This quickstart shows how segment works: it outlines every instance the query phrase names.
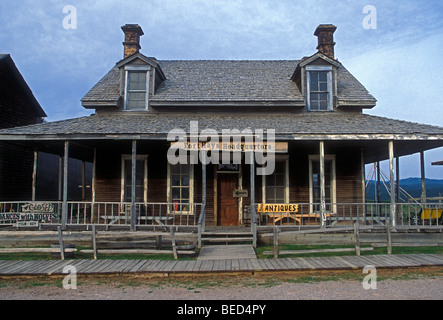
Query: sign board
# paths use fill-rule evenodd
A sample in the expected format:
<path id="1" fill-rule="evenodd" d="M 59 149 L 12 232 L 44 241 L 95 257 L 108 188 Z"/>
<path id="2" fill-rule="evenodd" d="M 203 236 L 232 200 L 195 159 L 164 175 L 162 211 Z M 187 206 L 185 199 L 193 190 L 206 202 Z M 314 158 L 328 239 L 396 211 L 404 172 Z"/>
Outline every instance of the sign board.
<path id="1" fill-rule="evenodd" d="M 235 189 L 233 193 L 233 197 L 239 197 L 237 198 L 244 197 L 248 197 L 248 190 L 246 189 Z"/>
<path id="2" fill-rule="evenodd" d="M 39 226 L 39 222 L 37 221 L 17 221 L 17 225 L 15 226 L 20 227 L 37 227 Z"/>
<path id="3" fill-rule="evenodd" d="M 9 223 L 16 223 L 20 222 L 21 226 L 25 226 L 27 221 L 31 225 L 40 222 L 48 222 L 56 219 L 58 215 L 56 213 L 54 204 L 46 202 L 29 202 L 27 203 L 18 203 L 9 208 L 7 212 L 0 213 L 0 221 L 6 221 Z"/>
<path id="4" fill-rule="evenodd" d="M 207 151 L 209 150 L 214 151 L 241 152 L 256 151 L 265 152 L 284 153 L 288 152 L 288 142 L 232 142 L 228 143 L 218 142 L 192 142 L 186 141 L 184 142 L 171 142 L 171 146 L 173 144 L 180 149 L 184 149 L 188 151 L 201 151 L 199 150 Z"/>
<path id="5" fill-rule="evenodd" d="M 298 212 L 298 205 L 296 204 L 269 204 L 261 203 L 263 204 L 258 204 L 258 207 L 257 212 L 262 213 L 288 213 L 293 213 Z"/>

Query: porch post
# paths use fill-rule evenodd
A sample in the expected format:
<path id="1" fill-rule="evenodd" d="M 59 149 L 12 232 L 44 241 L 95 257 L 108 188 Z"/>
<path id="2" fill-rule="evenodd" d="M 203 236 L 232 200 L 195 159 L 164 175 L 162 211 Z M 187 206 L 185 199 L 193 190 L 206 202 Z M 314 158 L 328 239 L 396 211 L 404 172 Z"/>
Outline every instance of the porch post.
<path id="1" fill-rule="evenodd" d="M 320 141 L 320 200 L 321 226 L 322 228 L 326 227 L 326 213 L 325 192 L 325 158 L 324 141 Z"/>
<path id="2" fill-rule="evenodd" d="M 250 163 L 251 161 L 250 168 L 250 178 L 251 200 L 250 199 L 251 211 L 253 206 L 254 208 L 255 206 L 255 169 L 254 154 L 251 150 L 250 155 Z"/>
<path id="3" fill-rule="evenodd" d="M 82 180 L 82 202 L 86 201 L 85 200 L 85 191 L 86 187 L 85 182 L 85 162 L 83 159 L 82 164 L 82 178 L 81 176 Z"/>
<path id="4" fill-rule="evenodd" d="M 204 210 L 206 211 L 206 181 L 207 177 L 206 170 L 206 159 L 204 158 L 201 163 L 202 163 L 202 205 Z M 202 225 L 203 231 L 205 230 L 205 219 L 202 220 L 203 226 Z"/>
<path id="5" fill-rule="evenodd" d="M 381 199 L 381 188 L 380 184 L 381 178 L 380 167 L 380 163 L 378 160 L 376 163 L 377 178 L 376 176 L 376 208 L 377 216 L 380 217 L 381 213 L 380 203 Z"/>
<path id="6" fill-rule="evenodd" d="M 58 179 L 58 201 L 62 201 L 63 197 L 63 157 L 61 156 L 59 156 L 59 160 Z"/>
<path id="7" fill-rule="evenodd" d="M 252 150 L 250 153 L 250 188 L 251 196 L 250 194 L 251 216 L 251 230 L 253 234 L 253 247 L 256 248 L 257 242 L 257 227 L 255 203 L 255 162 L 254 153 Z"/>
<path id="8" fill-rule="evenodd" d="M 390 215 L 392 228 L 396 226 L 396 216 L 395 189 L 394 162 L 394 143 L 393 141 L 389 141 L 389 157 L 390 179 Z"/>
<path id="9" fill-rule="evenodd" d="M 426 191 L 425 171 L 425 170 L 424 151 L 421 151 L 420 154 L 420 158 L 421 176 L 421 201 L 422 203 L 426 203 L 427 200 L 425 199 L 427 198 Z"/>
<path id="10" fill-rule="evenodd" d="M 400 169 L 399 160 L 399 156 L 397 156 L 396 159 L 396 202 L 399 203 L 401 201 L 400 196 Z"/>
<path id="11" fill-rule="evenodd" d="M 363 207 L 362 214 L 364 218 L 365 216 L 366 210 L 366 176 L 365 165 L 364 148 L 361 148 L 361 178 L 362 202 L 362 209 Z"/>
<path id="12" fill-rule="evenodd" d="M 96 148 L 94 148 L 93 158 L 92 169 L 92 174 L 91 191 L 92 203 L 91 214 L 92 218 L 91 219 L 91 223 L 93 223 L 94 215 L 95 214 L 94 210 L 96 198 L 96 191 L 95 187 L 96 183 Z"/>
<path id="13" fill-rule="evenodd" d="M 32 180 L 32 201 L 35 201 L 36 199 L 36 183 L 37 171 L 38 153 L 37 149 L 34 149 L 33 167 Z"/>
<path id="14" fill-rule="evenodd" d="M 136 229 L 136 209 L 135 205 L 136 195 L 136 144 L 137 144 L 136 140 L 132 140 L 132 159 L 131 164 L 132 168 L 131 175 L 131 220 L 130 218 L 131 223 L 130 227 L 131 231 L 135 231 Z"/>
<path id="15" fill-rule="evenodd" d="M 63 180 L 63 193 L 62 214 L 62 229 L 66 228 L 68 212 L 68 206 L 67 202 L 68 194 L 68 170 L 69 150 L 70 142 L 65 140 L 64 145 L 64 153 Z"/>

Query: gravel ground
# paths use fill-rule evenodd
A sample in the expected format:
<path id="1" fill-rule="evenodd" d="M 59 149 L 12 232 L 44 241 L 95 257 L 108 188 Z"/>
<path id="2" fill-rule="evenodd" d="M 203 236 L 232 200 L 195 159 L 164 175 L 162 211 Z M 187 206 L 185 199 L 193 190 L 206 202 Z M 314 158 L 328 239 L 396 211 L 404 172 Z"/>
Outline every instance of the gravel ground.
<path id="1" fill-rule="evenodd" d="M 378 273 L 377 289 L 364 289 L 362 282 L 366 275 L 360 272 L 335 274 L 327 273 L 312 273 L 256 275 L 223 275 L 207 277 L 159 278 L 150 279 L 141 277 L 123 278 L 119 277 L 91 278 L 83 279 L 79 276 L 76 289 L 64 289 L 62 285 L 62 278 L 54 279 L 39 278 L 11 279 L 0 279 L 0 300 L 180 300 L 332 300 L 393 300 L 397 299 L 408 300 L 443 300 L 443 268 L 412 273 L 408 271 L 394 270 L 384 274 Z"/>

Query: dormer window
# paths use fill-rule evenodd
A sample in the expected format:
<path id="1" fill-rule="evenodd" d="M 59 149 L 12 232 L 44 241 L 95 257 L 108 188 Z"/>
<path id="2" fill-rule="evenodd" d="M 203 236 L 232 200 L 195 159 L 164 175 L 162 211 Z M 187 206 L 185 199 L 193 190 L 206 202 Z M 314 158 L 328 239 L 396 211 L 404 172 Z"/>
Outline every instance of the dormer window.
<path id="1" fill-rule="evenodd" d="M 148 110 L 149 85 L 149 80 L 150 66 L 125 66 L 126 76 L 125 104 L 125 110 Z"/>
<path id="2" fill-rule="evenodd" d="M 333 109 L 333 105 L 332 74 L 332 66 L 306 66 L 307 76 L 307 100 L 308 110 L 313 111 L 328 111 Z"/>

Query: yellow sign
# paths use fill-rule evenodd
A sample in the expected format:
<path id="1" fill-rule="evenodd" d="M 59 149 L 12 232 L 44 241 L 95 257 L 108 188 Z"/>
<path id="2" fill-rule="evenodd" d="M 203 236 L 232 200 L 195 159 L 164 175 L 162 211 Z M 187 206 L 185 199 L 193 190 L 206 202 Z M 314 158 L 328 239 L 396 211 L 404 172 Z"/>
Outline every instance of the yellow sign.
<path id="1" fill-rule="evenodd" d="M 262 213 L 281 213 L 294 212 L 298 212 L 298 205 L 296 204 L 258 204 L 258 208 L 257 212 Z"/>

